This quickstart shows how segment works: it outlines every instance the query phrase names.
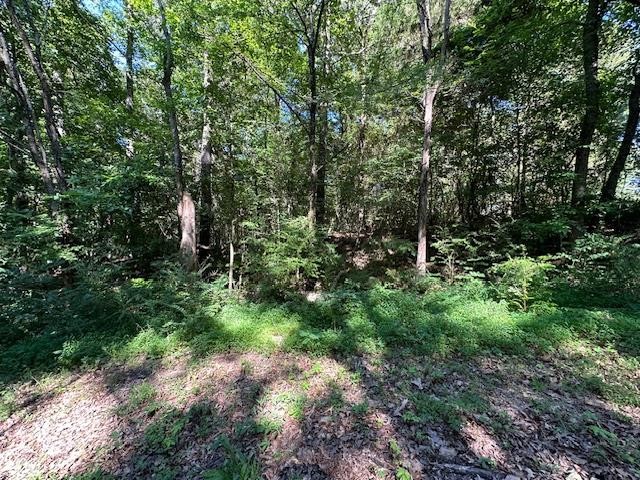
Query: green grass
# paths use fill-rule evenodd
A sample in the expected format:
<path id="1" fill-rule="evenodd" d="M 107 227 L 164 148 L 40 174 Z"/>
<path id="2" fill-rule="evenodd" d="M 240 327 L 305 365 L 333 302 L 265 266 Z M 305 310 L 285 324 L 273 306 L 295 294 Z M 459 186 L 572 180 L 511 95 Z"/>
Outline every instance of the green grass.
<path id="1" fill-rule="evenodd" d="M 30 376 L 109 361 L 126 362 L 140 357 L 155 358 L 186 352 L 198 356 L 230 351 L 298 351 L 316 355 L 333 354 L 369 354 L 380 355 L 408 353 L 439 357 L 466 356 L 495 352 L 511 355 L 533 355 L 565 349 L 613 352 L 622 358 L 636 360 L 640 355 L 640 309 L 631 303 L 623 308 L 542 306 L 527 312 L 515 312 L 493 298 L 489 287 L 478 280 L 452 286 L 434 285 L 427 293 L 389 288 L 379 285 L 363 290 L 337 290 L 312 303 L 292 295 L 288 301 L 274 302 L 244 299 L 229 293 L 215 284 L 207 284 L 184 274 L 162 272 L 152 279 L 118 280 L 99 273 L 79 280 L 75 287 L 62 288 L 48 280 L 35 281 L 16 289 L 12 295 L 0 295 L 0 309 L 4 322 L 0 328 L 0 384 L 8 385 Z M 587 389 L 633 405 L 635 400 L 622 390 L 616 391 L 592 383 Z M 3 397 L 0 415 L 6 416 L 12 402 Z M 321 373 L 319 363 L 306 376 Z"/>

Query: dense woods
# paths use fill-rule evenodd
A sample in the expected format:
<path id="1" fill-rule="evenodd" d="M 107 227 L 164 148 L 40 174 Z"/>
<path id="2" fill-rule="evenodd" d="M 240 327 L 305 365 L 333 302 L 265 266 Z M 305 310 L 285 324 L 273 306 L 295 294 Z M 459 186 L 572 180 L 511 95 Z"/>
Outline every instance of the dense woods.
<path id="1" fill-rule="evenodd" d="M 586 392 L 632 409 L 637 434 L 640 337 L 640 152 L 637 145 L 640 110 L 640 2 L 631 0 L 0 0 L 0 388 L 0 420 L 18 414 L 23 382 L 64 371 L 166 356 L 185 349 L 195 356 L 231 351 L 288 352 L 328 356 L 383 355 L 391 366 L 399 354 L 418 355 L 420 368 L 437 358 L 452 367 L 459 355 L 550 355 L 559 359 Z M 518 462 L 475 453 L 476 464 L 452 461 L 444 444 L 434 446 L 434 456 L 448 458 L 421 477 L 403 443 L 389 454 L 388 478 L 467 478 L 454 476 L 536 472 L 537 478 L 563 478 L 574 470 L 579 478 L 636 478 L 640 456 L 629 425 L 602 435 L 606 421 L 600 418 L 576 436 L 602 442 L 604 451 L 553 472 L 533 464 L 537 454 L 521 451 Z M 260 454 L 231 435 L 211 476 L 171 464 L 178 440 L 162 454 L 174 476 L 162 477 L 149 462 L 126 470 L 104 469 L 119 478 L 287 478 L 272 452 Z M 444 406 L 399 392 L 391 415 L 414 427 L 409 437 L 437 417 L 459 432 L 473 413 L 457 398 Z M 301 478 L 367 478 L 361 473 L 319 475 L 300 470 Z M 6 470 L 8 478 L 26 478 L 24 469 Z M 589 356 L 590 367 L 574 359 Z"/>
<path id="2" fill-rule="evenodd" d="M 2 6 L 2 122 L 5 223 L 10 212 L 19 212 L 25 229 L 51 221 L 57 228 L 50 241 L 84 256 L 128 257 L 139 263 L 180 250 L 186 268 L 208 265 L 220 271 L 235 254 L 235 282 L 243 271 L 251 281 L 252 242 L 280 231 L 287 220 L 305 216 L 318 237 L 339 233 L 417 241 L 416 267 L 423 275 L 443 228 L 467 233 L 505 225 L 514 239 L 534 228 L 539 252 L 554 251 L 585 232 L 603 228 L 629 234 L 635 224 L 637 188 L 634 141 L 638 119 L 638 7 L 631 1 L 547 2 L 502 1 L 490 2 L 211 2 L 37 3 L 12 0 Z"/>

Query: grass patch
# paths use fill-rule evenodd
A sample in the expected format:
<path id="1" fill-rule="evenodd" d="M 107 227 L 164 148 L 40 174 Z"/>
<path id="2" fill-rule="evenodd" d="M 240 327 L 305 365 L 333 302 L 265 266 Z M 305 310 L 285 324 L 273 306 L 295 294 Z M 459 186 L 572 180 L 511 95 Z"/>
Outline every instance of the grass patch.
<path id="1" fill-rule="evenodd" d="M 640 310 L 631 305 L 624 308 L 567 308 L 547 306 L 524 312 L 512 312 L 506 303 L 494 300 L 488 287 L 478 281 L 433 289 L 424 294 L 377 285 L 365 290 L 340 290 L 328 293 L 314 303 L 297 296 L 282 303 L 252 301 L 234 296 L 215 284 L 204 283 L 191 277 L 164 276 L 160 273 L 157 279 L 138 279 L 116 282 L 113 278 L 89 277 L 75 287 L 60 289 L 50 283 L 31 285 L 15 298 L 0 297 L 1 307 L 15 315 L 1 327 L 11 341 L 0 345 L 0 385 L 37 374 L 112 360 L 126 362 L 140 357 L 155 358 L 188 351 L 198 356 L 230 351 L 297 351 L 312 354 L 386 354 L 407 353 L 445 357 L 495 352 L 513 355 L 527 355 L 580 346 L 612 349 L 624 356 L 637 358 L 640 354 Z M 305 374 L 307 378 L 322 371 L 319 364 Z"/>

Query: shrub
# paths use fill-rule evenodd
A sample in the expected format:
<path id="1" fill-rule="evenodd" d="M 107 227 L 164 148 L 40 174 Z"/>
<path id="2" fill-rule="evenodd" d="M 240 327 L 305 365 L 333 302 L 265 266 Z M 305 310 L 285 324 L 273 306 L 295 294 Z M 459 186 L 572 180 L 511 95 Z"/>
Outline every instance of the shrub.
<path id="1" fill-rule="evenodd" d="M 297 217 L 284 222 L 281 229 L 263 238 L 255 239 L 252 243 L 255 248 L 262 251 L 261 258 L 254 267 L 254 273 L 270 286 L 275 288 L 279 292 L 285 292 L 293 290 L 300 290 L 325 278 L 327 273 L 333 266 L 337 258 L 334 247 L 320 238 L 315 229 L 311 228 L 306 217 Z"/>
<path id="2" fill-rule="evenodd" d="M 442 239 L 433 243 L 433 247 L 439 252 L 435 259 L 443 264 L 442 274 L 444 279 L 452 285 L 461 274 L 470 271 L 470 267 L 468 267 L 464 261 L 476 253 L 476 248 L 467 237 L 456 238 L 450 236 L 444 230 Z"/>
<path id="3" fill-rule="evenodd" d="M 527 257 L 511 258 L 506 261 L 492 267 L 491 272 L 496 275 L 495 288 L 499 298 L 505 300 L 514 307 L 523 311 L 528 310 L 533 303 L 546 301 L 549 297 L 547 273 L 555 267 L 549 263 Z"/>
<path id="4" fill-rule="evenodd" d="M 568 280 L 571 286 L 598 293 L 607 292 L 613 290 L 625 294 L 637 294 L 640 290 L 640 245 L 628 243 L 626 238 L 622 237 L 607 236 L 599 234 L 589 234 L 577 241 L 572 251 L 560 256 L 568 263 Z"/>

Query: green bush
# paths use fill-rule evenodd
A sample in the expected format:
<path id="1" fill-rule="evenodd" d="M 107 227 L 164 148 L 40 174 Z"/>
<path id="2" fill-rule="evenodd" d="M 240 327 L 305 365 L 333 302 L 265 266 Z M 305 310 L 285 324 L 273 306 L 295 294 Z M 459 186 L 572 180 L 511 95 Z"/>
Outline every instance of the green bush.
<path id="1" fill-rule="evenodd" d="M 475 245 L 467 237 L 455 238 L 450 236 L 446 230 L 441 233 L 443 238 L 433 243 L 433 247 L 437 250 L 438 253 L 435 258 L 436 261 L 442 264 L 442 275 L 445 281 L 452 285 L 457 280 L 459 276 L 472 270 L 466 263 L 469 258 L 475 256 L 477 250 Z"/>
<path id="2" fill-rule="evenodd" d="M 566 263 L 568 274 L 567 278 L 570 285 L 599 295 L 614 290 L 619 294 L 632 295 L 640 293 L 640 245 L 627 242 L 629 238 L 594 234 L 589 234 L 577 240 L 573 250 L 560 256 Z"/>
<path id="3" fill-rule="evenodd" d="M 496 292 L 499 298 L 505 300 L 512 306 L 526 312 L 535 302 L 543 302 L 549 300 L 548 280 L 547 273 L 555 267 L 551 264 L 540 260 L 525 257 L 511 258 L 491 268 L 491 273 L 496 276 L 495 283 Z"/>
<path id="4" fill-rule="evenodd" d="M 338 257 L 335 251 L 334 246 L 322 240 L 316 230 L 311 227 L 306 217 L 296 217 L 284 222 L 279 230 L 264 237 L 254 239 L 251 243 L 254 248 L 261 252 L 260 258 L 254 263 L 252 275 L 261 279 L 263 284 L 275 289 L 279 293 L 312 288 L 319 282 L 326 278 L 328 273 L 335 264 Z"/>

